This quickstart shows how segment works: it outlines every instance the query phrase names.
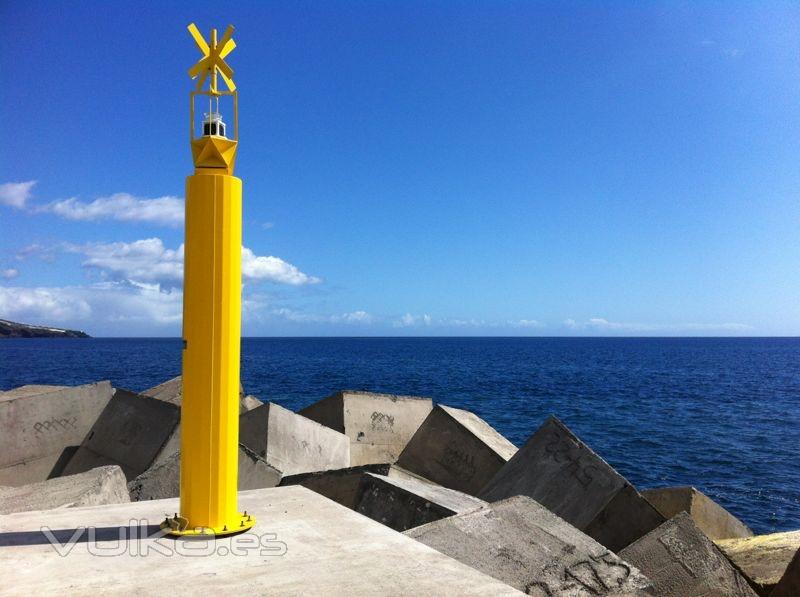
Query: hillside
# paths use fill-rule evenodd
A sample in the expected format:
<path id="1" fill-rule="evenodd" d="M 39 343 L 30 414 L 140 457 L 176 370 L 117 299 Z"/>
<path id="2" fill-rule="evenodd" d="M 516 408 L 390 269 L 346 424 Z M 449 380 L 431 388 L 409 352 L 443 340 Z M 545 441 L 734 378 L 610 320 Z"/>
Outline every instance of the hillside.
<path id="1" fill-rule="evenodd" d="M 33 338 L 56 337 L 81 338 L 91 337 L 84 332 L 80 331 L 32 325 L 8 321 L 0 318 L 0 338 Z"/>

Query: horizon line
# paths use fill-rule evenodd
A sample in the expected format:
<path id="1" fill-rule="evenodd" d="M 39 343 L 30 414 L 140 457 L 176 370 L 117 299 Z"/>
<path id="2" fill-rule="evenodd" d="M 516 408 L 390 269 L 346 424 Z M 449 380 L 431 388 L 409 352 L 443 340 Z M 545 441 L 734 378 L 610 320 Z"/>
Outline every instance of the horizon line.
<path id="1" fill-rule="evenodd" d="M 539 336 L 525 335 L 383 335 L 307 335 L 241 336 L 241 339 L 491 339 L 637 339 L 800 339 L 800 335 L 788 335 L 755 335 L 751 336 L 739 335 L 577 335 L 543 335 Z M 66 339 L 82 340 L 89 339 L 148 339 L 181 340 L 183 336 L 113 336 L 91 335 L 87 338 L 65 338 L 57 336 L 32 338 L 24 337 L 0 337 L 0 341 L 7 339 L 39 340 Z"/>

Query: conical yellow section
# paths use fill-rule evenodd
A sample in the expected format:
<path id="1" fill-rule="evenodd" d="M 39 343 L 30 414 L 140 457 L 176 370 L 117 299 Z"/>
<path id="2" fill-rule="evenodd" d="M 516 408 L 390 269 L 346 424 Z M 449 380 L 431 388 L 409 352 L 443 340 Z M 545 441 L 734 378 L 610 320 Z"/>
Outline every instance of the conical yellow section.
<path id="1" fill-rule="evenodd" d="M 214 168 L 225 169 L 225 174 L 233 174 L 236 156 L 237 146 L 237 141 L 221 137 L 209 136 L 205 136 L 192 140 L 191 147 L 195 168 Z"/>

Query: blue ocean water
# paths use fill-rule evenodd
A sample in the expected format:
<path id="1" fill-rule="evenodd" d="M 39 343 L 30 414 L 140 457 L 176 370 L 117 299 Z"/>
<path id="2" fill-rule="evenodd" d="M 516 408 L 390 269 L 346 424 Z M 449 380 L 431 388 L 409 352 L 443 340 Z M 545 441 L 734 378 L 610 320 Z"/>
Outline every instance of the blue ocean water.
<path id="1" fill-rule="evenodd" d="M 244 338 L 242 345 L 242 380 L 247 392 L 297 410 L 339 389 L 358 389 L 429 396 L 439 402 L 472 410 L 520 446 L 550 414 L 556 414 L 582 439 L 639 488 L 694 484 L 760 533 L 800 529 L 800 339 L 623 338 Z M 0 341 L 0 390 L 31 383 L 76 384 L 109 378 L 115 386 L 141 391 L 180 373 L 181 343 L 179 339 L 95 339 L 7 339 Z"/>

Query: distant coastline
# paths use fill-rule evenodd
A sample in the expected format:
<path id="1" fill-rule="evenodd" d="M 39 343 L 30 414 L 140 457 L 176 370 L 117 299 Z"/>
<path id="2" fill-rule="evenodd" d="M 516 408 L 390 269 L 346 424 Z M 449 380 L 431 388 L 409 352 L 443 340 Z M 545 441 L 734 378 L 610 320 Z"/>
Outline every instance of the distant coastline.
<path id="1" fill-rule="evenodd" d="M 57 328 L 53 327 L 39 326 L 21 323 L 0 319 L 0 338 L 45 338 L 52 337 L 65 338 L 89 338 L 90 336 L 83 331 Z"/>

